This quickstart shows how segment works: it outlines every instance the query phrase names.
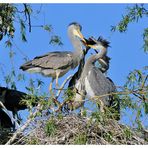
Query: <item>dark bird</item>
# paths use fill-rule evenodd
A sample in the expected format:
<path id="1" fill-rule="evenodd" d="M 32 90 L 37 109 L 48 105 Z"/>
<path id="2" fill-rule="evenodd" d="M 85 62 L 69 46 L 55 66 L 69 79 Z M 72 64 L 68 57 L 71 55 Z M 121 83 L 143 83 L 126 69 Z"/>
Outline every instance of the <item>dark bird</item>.
<path id="1" fill-rule="evenodd" d="M 17 119 L 18 119 L 18 111 L 22 110 L 27 109 L 28 106 L 26 106 L 28 105 L 22 102 L 24 100 L 28 100 L 32 98 L 33 96 L 27 94 L 20 91 L 15 90 L 6 88 L 7 87 L 0 87 L 0 103 L 1 101 L 6 108 L 8 110 L 12 112 L 14 118 Z M 9 124 L 11 119 L 8 119 L 8 115 L 7 115 L 2 111 L 2 107 L 0 106 L 1 111 L 0 114 L 1 123 L 2 122 L 5 120 L 1 119 L 1 118 L 5 117 L 6 118 L 6 122 L 7 121 L 7 119 Z M 37 104 L 35 102 L 31 104 L 34 106 Z M 2 123 L 3 124 L 4 126 L 4 123 Z"/>
<path id="2" fill-rule="evenodd" d="M 14 126 L 12 122 L 10 117 L 0 108 L 0 127 L 3 128 L 14 128 Z"/>

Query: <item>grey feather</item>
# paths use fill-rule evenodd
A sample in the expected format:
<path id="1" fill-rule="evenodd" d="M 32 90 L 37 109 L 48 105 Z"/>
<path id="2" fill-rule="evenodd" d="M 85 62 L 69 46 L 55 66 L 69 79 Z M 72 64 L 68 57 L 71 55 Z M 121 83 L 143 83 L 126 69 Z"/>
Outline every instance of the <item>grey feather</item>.
<path id="1" fill-rule="evenodd" d="M 72 52 L 68 52 L 64 51 L 66 52 L 51 52 L 45 55 L 36 57 L 32 60 L 26 63 L 20 67 L 23 70 L 25 70 L 29 68 L 38 67 L 46 69 L 62 69 L 68 66 L 74 67 L 72 63 L 73 63 L 72 56 L 73 58 L 73 54 Z"/>

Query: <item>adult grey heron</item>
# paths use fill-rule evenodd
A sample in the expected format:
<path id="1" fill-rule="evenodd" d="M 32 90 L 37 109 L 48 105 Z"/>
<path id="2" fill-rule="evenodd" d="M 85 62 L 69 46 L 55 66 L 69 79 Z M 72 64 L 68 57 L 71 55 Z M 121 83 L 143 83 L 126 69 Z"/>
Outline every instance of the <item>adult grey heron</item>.
<path id="1" fill-rule="evenodd" d="M 80 62 L 80 61 L 83 56 L 82 42 L 81 41 L 85 42 L 85 40 L 81 32 L 82 28 L 81 25 L 75 22 L 72 23 L 68 25 L 68 34 L 71 41 L 75 50 L 74 52 L 68 51 L 60 51 L 50 52 L 44 55 L 35 57 L 33 60 L 29 61 L 21 66 L 20 69 L 23 69 L 21 70 L 35 73 L 41 73 L 42 75 L 52 77 L 52 81 L 51 81 L 49 89 L 51 90 L 54 79 L 56 79 L 56 86 L 58 86 L 58 78 L 62 76 L 67 73 L 70 69 L 75 69 L 73 68 L 77 67 Z"/>

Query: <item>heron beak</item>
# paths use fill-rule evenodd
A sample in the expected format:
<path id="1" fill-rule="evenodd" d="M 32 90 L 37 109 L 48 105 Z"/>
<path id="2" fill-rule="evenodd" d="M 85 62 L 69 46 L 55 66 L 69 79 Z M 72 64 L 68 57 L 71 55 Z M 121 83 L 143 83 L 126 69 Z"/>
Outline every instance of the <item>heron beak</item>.
<path id="1" fill-rule="evenodd" d="M 87 46 L 96 50 L 97 50 L 96 46 L 95 45 L 87 44 Z"/>
<path id="2" fill-rule="evenodd" d="M 100 50 L 104 50 L 106 48 L 101 45 L 99 44 L 90 45 L 92 44 L 87 44 L 87 46 L 95 50 L 96 51 Z"/>
<path id="3" fill-rule="evenodd" d="M 86 43 L 86 41 L 84 37 L 80 31 L 78 30 L 74 30 L 74 35 L 80 38 L 83 43 Z"/>

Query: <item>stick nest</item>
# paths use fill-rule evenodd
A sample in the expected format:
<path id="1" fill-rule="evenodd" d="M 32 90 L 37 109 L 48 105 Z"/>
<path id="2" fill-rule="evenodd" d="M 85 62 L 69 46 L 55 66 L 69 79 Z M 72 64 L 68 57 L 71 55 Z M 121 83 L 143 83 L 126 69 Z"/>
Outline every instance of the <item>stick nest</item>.
<path id="1" fill-rule="evenodd" d="M 62 116 L 55 116 L 40 120 L 34 120 L 34 122 L 30 125 L 31 129 L 27 129 L 30 131 L 25 135 L 21 136 L 21 138 L 17 138 L 20 140 L 16 140 L 15 144 L 96 144 L 100 145 L 111 144 L 129 144 L 127 145 L 136 144 L 148 144 L 148 132 L 143 130 L 139 131 L 135 129 L 131 129 L 125 125 L 119 124 L 118 121 L 111 119 L 103 119 L 91 118 L 81 116 L 74 114 L 68 114 L 70 115 Z"/>

